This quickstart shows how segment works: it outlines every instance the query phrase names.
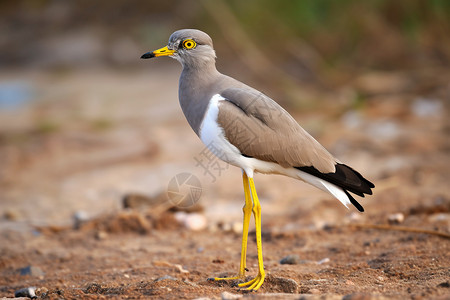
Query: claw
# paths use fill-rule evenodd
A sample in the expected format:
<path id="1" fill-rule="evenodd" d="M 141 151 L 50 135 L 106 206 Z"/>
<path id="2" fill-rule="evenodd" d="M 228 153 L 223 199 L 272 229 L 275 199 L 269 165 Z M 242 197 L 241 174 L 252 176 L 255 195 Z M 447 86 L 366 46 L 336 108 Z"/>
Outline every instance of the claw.
<path id="1" fill-rule="evenodd" d="M 242 283 L 237 286 L 242 287 L 247 287 L 246 290 L 249 291 L 256 291 L 260 288 L 263 283 L 265 278 L 265 274 L 263 274 L 259 273 L 255 278 L 247 282 Z"/>

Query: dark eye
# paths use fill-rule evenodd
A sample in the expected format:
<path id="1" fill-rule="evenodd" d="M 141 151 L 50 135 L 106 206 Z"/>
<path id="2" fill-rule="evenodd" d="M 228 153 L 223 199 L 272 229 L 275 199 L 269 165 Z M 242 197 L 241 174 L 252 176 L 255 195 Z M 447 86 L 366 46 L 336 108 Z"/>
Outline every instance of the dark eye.
<path id="1" fill-rule="evenodd" d="M 182 46 L 186 49 L 192 49 L 196 47 L 196 42 L 194 40 L 190 39 L 187 39 L 183 41 Z"/>

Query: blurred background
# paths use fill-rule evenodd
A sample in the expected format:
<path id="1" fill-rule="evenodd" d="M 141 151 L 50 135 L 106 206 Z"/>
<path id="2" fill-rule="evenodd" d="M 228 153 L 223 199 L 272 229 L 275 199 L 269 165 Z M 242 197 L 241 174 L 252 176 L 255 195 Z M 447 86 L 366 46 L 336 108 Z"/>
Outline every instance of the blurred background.
<path id="1" fill-rule="evenodd" d="M 202 182 L 204 204 L 208 203 L 209 217 L 226 218 L 227 214 L 218 215 L 217 211 L 228 212 L 232 218 L 241 219 L 242 190 L 230 191 L 229 186 L 240 186 L 240 171 L 234 168 L 220 172 L 200 169 L 195 159 L 205 149 L 185 121 L 177 100 L 178 77 L 181 69 L 177 62 L 167 58 L 143 61 L 138 58 L 144 53 L 165 46 L 171 33 L 181 28 L 198 28 L 213 37 L 219 70 L 261 90 L 288 109 L 301 124 L 334 154 L 360 171 L 377 185 L 376 194 L 364 202 L 369 211 L 381 203 L 385 209 L 394 211 L 415 203 L 448 200 L 450 129 L 448 110 L 450 102 L 450 2 L 445 0 L 351 0 L 271 1 L 267 0 L 221 1 L 86 1 L 17 0 L 0 2 L 0 223 L 3 228 L 19 228 L 32 224 L 67 224 L 76 213 L 92 216 L 119 209 L 124 195 L 135 193 L 152 196 L 166 193 L 168 181 L 180 172 L 193 172 Z M 286 201 L 311 198 L 330 199 L 325 195 L 295 181 L 278 177 L 260 176 L 261 194 L 276 215 L 275 203 L 283 189 Z"/>

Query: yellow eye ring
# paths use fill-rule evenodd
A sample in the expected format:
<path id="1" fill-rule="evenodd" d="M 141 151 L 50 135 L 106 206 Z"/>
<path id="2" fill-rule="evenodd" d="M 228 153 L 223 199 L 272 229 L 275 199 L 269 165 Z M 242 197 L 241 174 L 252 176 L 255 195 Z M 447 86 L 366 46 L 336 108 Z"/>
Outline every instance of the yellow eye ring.
<path id="1" fill-rule="evenodd" d="M 187 49 L 191 49 L 195 48 L 197 44 L 196 43 L 194 40 L 190 39 L 185 39 L 187 40 L 184 40 L 182 44 L 183 48 Z"/>

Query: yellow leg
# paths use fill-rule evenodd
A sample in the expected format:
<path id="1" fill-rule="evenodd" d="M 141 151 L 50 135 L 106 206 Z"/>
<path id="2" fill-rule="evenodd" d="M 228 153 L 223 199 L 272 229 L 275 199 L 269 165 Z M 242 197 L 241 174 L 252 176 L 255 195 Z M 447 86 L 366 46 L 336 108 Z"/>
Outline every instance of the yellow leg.
<path id="1" fill-rule="evenodd" d="M 245 204 L 243 208 L 243 212 L 244 216 L 243 221 L 243 231 L 242 240 L 241 255 L 240 266 L 239 270 L 238 275 L 233 277 L 217 278 L 213 278 L 215 281 L 220 280 L 245 280 L 246 262 L 246 257 L 248 236 L 248 232 L 251 214 L 252 212 L 252 203 L 251 196 L 249 188 L 249 180 L 245 172 L 243 172 L 243 181 L 245 197 Z"/>
<path id="2" fill-rule="evenodd" d="M 265 273 L 263 263 L 262 251 L 261 228 L 261 208 L 254 184 L 253 178 L 249 178 L 249 182 L 250 186 L 251 194 L 253 201 L 253 213 L 255 218 L 256 236 L 257 247 L 258 261 L 258 266 L 259 270 L 258 274 L 254 279 L 244 283 L 237 285 L 240 287 L 248 286 L 247 290 L 258 290 L 264 282 L 265 277 Z"/>

